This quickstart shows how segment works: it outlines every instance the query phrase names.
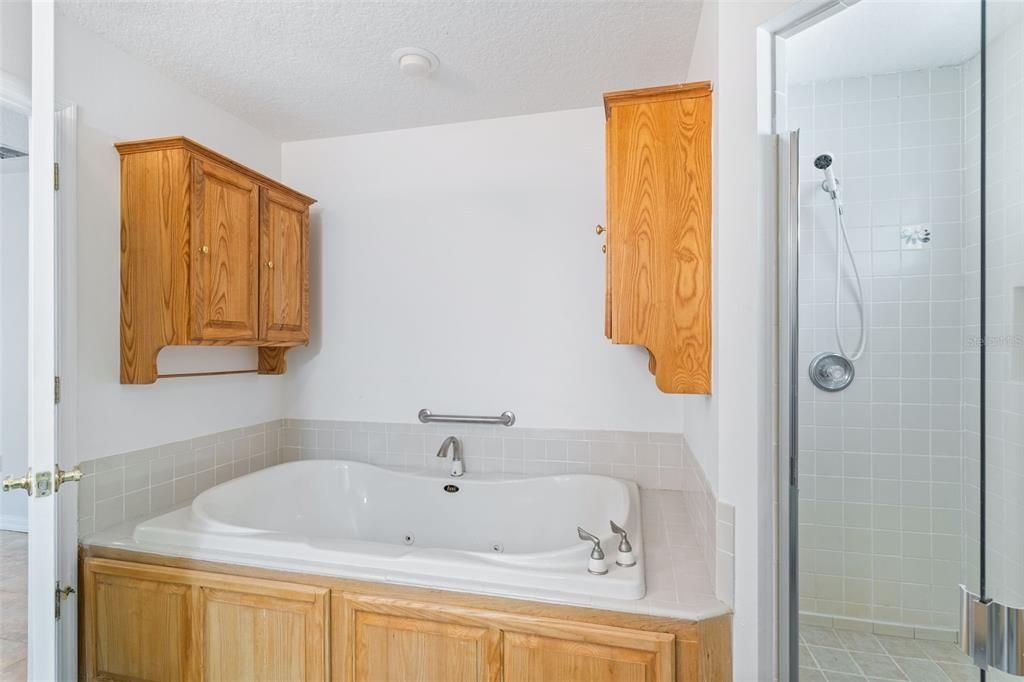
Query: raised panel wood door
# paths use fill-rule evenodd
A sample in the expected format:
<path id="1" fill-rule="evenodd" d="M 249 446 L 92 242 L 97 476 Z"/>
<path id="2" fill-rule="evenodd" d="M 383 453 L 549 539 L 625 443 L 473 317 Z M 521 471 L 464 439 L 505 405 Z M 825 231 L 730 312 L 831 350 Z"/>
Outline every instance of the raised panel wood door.
<path id="1" fill-rule="evenodd" d="M 151 682 L 177 682 L 198 680 L 193 635 L 193 593 L 190 585 L 176 581 L 168 571 L 119 562 L 98 561 L 90 563 L 85 573 L 82 593 L 85 601 L 83 612 L 83 657 L 87 680 L 131 680 Z"/>
<path id="2" fill-rule="evenodd" d="M 328 590 L 321 588 L 259 580 L 238 578 L 228 582 L 220 580 L 216 586 L 199 586 L 197 627 L 202 645 L 201 674 L 204 682 L 275 682 L 283 680 L 299 682 L 326 681 L 328 673 Z"/>
<path id="3" fill-rule="evenodd" d="M 503 682 L 674 682 L 673 635 L 659 633 L 621 631 L 613 628 L 583 627 L 566 624 L 554 631 L 544 633 L 506 630 L 503 634 Z"/>
<path id="4" fill-rule="evenodd" d="M 307 205 L 279 191 L 263 187 L 260 202 L 260 252 L 262 263 L 260 279 L 260 339 L 277 342 L 305 342 L 309 340 L 309 213 Z"/>
<path id="5" fill-rule="evenodd" d="M 497 682 L 501 679 L 500 660 L 500 631 L 493 626 L 476 618 L 467 610 L 389 598 L 335 593 L 334 611 L 337 621 L 334 643 L 335 679 L 345 682 Z"/>
<path id="6" fill-rule="evenodd" d="M 652 355 L 649 366 L 661 391 L 676 393 L 711 393 L 711 142 L 712 102 L 710 84 L 702 83 L 606 95 L 606 136 L 608 233 L 607 244 L 606 334 L 616 343 L 644 345 Z"/>
<path id="7" fill-rule="evenodd" d="M 193 183 L 193 200 L 191 242 L 192 337 L 194 341 L 233 341 L 256 340 L 258 332 L 259 185 L 249 177 L 233 170 L 195 156 L 192 163 Z"/>

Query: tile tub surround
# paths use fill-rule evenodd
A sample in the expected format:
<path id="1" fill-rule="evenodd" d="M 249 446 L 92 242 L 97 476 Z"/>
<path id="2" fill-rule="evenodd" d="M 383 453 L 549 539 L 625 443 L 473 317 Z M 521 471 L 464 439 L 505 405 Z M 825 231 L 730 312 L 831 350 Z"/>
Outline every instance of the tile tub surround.
<path id="1" fill-rule="evenodd" d="M 300 459 L 348 459 L 390 468 L 447 470 L 450 461 L 436 459 L 436 451 L 444 437 L 455 434 L 463 440 L 467 474 L 478 472 L 536 475 L 563 473 L 591 473 L 635 480 L 644 491 L 644 499 L 659 501 L 654 509 L 644 505 L 645 522 L 655 512 L 678 521 L 667 526 L 699 538 L 699 542 L 687 541 L 687 566 L 692 568 L 693 551 L 699 552 L 700 576 L 690 576 L 688 593 L 700 593 L 703 585 L 722 602 L 731 606 L 733 590 L 733 506 L 718 501 L 682 434 L 637 432 L 531 429 L 468 425 L 408 424 L 286 419 L 273 421 L 146 449 L 82 462 L 83 479 L 79 489 L 79 536 L 85 537 L 125 522 L 154 516 L 190 502 L 196 495 L 212 486 L 265 467 Z M 659 491 L 682 493 L 668 498 L 682 508 L 673 511 L 658 495 Z"/>
<path id="2" fill-rule="evenodd" d="M 348 459 L 396 469 L 447 470 L 451 463 L 435 456 L 443 438 L 455 434 L 463 440 L 466 473 L 506 473 L 516 475 L 541 475 L 561 473 L 594 473 L 636 481 L 643 488 L 691 491 L 698 494 L 692 511 L 706 537 L 714 538 L 716 502 L 701 469 L 681 434 L 637 432 L 529 429 L 494 426 L 381 423 L 290 419 L 273 421 L 140 450 L 81 462 L 83 477 L 79 491 L 80 536 L 183 504 L 213 485 L 273 464 L 301 459 Z M 708 561 L 713 575 L 713 552 Z"/>
<path id="3" fill-rule="evenodd" d="M 282 460 L 337 458 L 396 468 L 446 470 L 451 464 L 435 456 L 444 437 L 454 435 L 462 439 L 466 472 L 538 475 L 566 473 L 593 473 L 631 480 L 648 489 L 689 490 L 701 485 L 704 477 L 682 434 L 617 431 L 512 428 L 488 425 L 379 423 L 326 420 L 285 419 L 280 432 Z"/>
<path id="4" fill-rule="evenodd" d="M 84 461 L 79 464 L 84 476 L 79 484 L 79 537 L 111 527 L 124 521 L 158 514 L 190 501 L 199 493 L 217 484 L 282 461 L 278 444 L 282 421 L 277 420 L 146 449 Z"/>

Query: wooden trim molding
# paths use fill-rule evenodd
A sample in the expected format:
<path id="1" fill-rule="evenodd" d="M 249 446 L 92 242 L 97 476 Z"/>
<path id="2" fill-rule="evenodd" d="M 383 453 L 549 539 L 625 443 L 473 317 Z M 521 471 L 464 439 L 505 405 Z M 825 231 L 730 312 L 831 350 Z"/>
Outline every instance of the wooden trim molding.
<path id="1" fill-rule="evenodd" d="M 609 92 L 603 95 L 606 118 L 610 116 L 612 106 L 620 104 L 635 104 L 707 96 L 712 93 L 712 81 L 700 81 L 696 82 Z"/>
<path id="2" fill-rule="evenodd" d="M 203 157 L 218 164 L 225 166 L 239 173 L 249 176 L 261 184 L 275 189 L 297 198 L 308 206 L 317 203 L 315 199 L 299 192 L 277 181 L 229 158 L 184 136 L 165 137 L 114 143 L 115 147 L 122 156 L 153 151 L 176 149 L 184 149 L 195 155 Z"/>

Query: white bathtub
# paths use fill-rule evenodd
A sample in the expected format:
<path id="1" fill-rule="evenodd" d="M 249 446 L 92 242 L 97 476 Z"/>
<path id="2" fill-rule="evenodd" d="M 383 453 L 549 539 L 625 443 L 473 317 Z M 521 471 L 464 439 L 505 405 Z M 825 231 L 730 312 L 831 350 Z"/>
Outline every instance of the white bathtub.
<path id="1" fill-rule="evenodd" d="M 284 560 L 321 566 L 349 567 L 383 580 L 522 596 L 545 592 L 592 598 L 639 599 L 645 595 L 639 493 L 634 483 L 597 475 L 561 475 L 519 479 L 504 479 L 469 473 L 459 480 L 440 475 L 398 472 L 356 462 L 319 460 L 281 464 L 232 480 L 200 493 L 189 507 L 137 524 L 132 537 L 141 545 L 170 545 L 197 551 L 212 550 L 253 557 L 249 563 L 259 564 L 259 558 L 272 558 L 276 567 Z M 586 570 L 591 545 L 577 539 L 577 525 L 600 536 L 610 566 L 607 576 L 592 576 Z M 634 568 L 616 567 L 617 536 L 610 532 L 610 519 L 627 528 L 638 562 Z"/>

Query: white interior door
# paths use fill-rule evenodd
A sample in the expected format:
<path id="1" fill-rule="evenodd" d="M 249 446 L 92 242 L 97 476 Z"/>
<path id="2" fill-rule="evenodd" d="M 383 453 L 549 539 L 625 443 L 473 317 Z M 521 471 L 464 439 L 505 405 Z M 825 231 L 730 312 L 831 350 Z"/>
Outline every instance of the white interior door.
<path id="1" fill-rule="evenodd" d="M 32 0 L 32 114 L 30 122 L 29 153 L 28 322 L 28 460 L 31 489 L 28 504 L 28 566 L 27 667 L 29 680 L 57 680 L 56 621 L 54 603 L 58 569 L 56 546 L 56 499 L 54 495 L 54 473 L 56 469 L 54 384 L 55 346 L 55 244 L 54 176 L 55 142 L 53 119 L 54 102 L 54 5 L 52 1 Z"/>

